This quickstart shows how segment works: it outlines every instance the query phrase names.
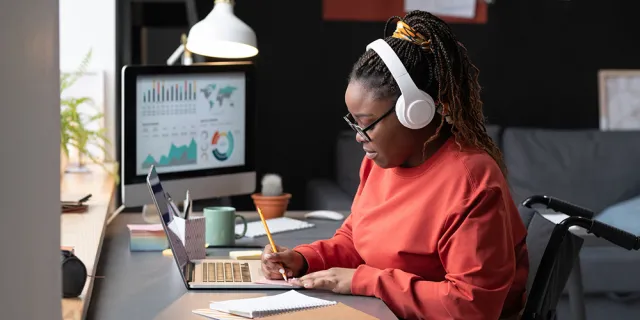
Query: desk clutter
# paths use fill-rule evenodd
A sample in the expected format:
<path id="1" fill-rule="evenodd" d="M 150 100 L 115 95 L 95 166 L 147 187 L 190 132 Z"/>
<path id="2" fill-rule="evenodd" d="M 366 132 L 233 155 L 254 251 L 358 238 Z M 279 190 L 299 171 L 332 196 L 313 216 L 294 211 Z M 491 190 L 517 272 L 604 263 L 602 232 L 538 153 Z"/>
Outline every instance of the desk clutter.
<path id="1" fill-rule="evenodd" d="M 129 231 L 130 245 L 130 251 L 134 252 L 139 251 L 162 251 L 170 247 L 165 233 L 161 224 L 129 224 L 127 227 Z"/>
<path id="2" fill-rule="evenodd" d="M 151 252 L 156 251 L 160 252 L 169 248 L 168 240 L 161 224 L 128 224 L 130 252 Z M 266 220 L 268 226 L 271 234 L 274 234 L 316 227 L 313 223 L 286 217 L 280 217 Z M 203 234 L 202 236 L 203 228 L 201 217 L 194 217 L 190 219 L 178 219 L 182 232 L 176 232 L 183 242 L 191 236 L 198 238 L 198 243 L 202 242 Z M 260 220 L 246 223 L 247 230 L 244 237 L 249 238 L 254 238 L 266 236 L 265 228 Z M 234 225 L 236 234 L 241 234 L 244 229 L 244 223 Z M 197 230 L 192 234 L 188 234 L 187 229 L 192 231 Z M 239 259 L 245 260 L 250 258 Z M 207 247 L 206 243 L 203 247 Z M 228 245 L 232 247 L 235 245 Z"/>
<path id="3" fill-rule="evenodd" d="M 286 217 L 278 217 L 280 218 L 266 219 L 266 220 L 270 233 L 273 234 L 304 229 L 311 228 L 316 226 L 312 223 Z M 266 231 L 261 221 L 247 222 L 247 230 L 244 237 L 253 238 L 262 236 L 266 236 Z M 236 233 L 242 233 L 244 226 L 243 224 L 236 224 Z"/>
<path id="4" fill-rule="evenodd" d="M 261 260 L 262 250 L 242 250 L 240 251 L 233 251 L 229 252 L 229 257 L 235 260 Z"/>
<path id="5" fill-rule="evenodd" d="M 311 308 L 327 306 L 336 304 L 336 302 L 316 298 L 304 295 L 294 290 L 289 291 L 281 294 L 256 298 L 231 300 L 216 302 L 212 302 L 209 307 L 212 310 L 245 317 L 250 318 L 264 317 L 281 313 L 301 310 Z"/>
<path id="6" fill-rule="evenodd" d="M 73 247 L 67 247 L 61 246 L 62 285 L 62 298 L 69 298 L 78 297 L 84 289 L 87 278 L 87 270 L 85 264 L 75 255 L 75 251 Z"/>
<path id="7" fill-rule="evenodd" d="M 61 213 L 86 213 L 88 210 L 88 206 L 89 205 L 85 204 L 92 196 L 90 193 L 82 198 L 76 201 L 61 201 Z"/>
<path id="8" fill-rule="evenodd" d="M 205 228 L 204 219 L 200 217 L 184 219 L 175 216 L 168 226 L 170 230 L 175 236 L 174 241 L 182 243 L 186 250 L 187 255 L 196 259 L 203 259 L 206 255 L 205 250 L 207 246 L 204 239 Z M 169 243 L 165 232 L 161 224 L 128 224 L 127 227 L 129 231 L 129 243 L 131 252 L 148 251 L 166 251 L 169 247 Z"/>
<path id="9" fill-rule="evenodd" d="M 317 298 L 305 295 L 294 290 L 291 290 L 284 293 L 275 295 L 253 298 L 237 299 L 221 301 L 210 301 L 209 308 L 192 310 L 192 313 L 211 319 L 237 320 L 244 319 L 253 319 L 257 318 L 264 319 L 282 320 L 297 319 L 313 320 L 318 319 L 326 320 L 343 319 L 363 320 L 378 319 L 365 313 L 341 303 L 334 301 Z"/>

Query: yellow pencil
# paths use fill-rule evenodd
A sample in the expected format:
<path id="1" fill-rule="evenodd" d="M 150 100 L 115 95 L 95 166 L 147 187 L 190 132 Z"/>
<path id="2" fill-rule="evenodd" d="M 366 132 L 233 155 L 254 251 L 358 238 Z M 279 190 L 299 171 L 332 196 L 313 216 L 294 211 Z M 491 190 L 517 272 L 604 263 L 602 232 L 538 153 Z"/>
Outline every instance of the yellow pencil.
<path id="1" fill-rule="evenodd" d="M 270 233 L 268 226 L 264 217 L 259 207 L 257 207 L 257 210 L 259 214 L 260 218 L 265 229 L 266 234 L 270 243 L 273 252 L 276 253 L 278 252 L 275 244 Z M 280 271 L 285 281 L 288 281 L 287 277 L 284 271 L 283 267 Z"/>

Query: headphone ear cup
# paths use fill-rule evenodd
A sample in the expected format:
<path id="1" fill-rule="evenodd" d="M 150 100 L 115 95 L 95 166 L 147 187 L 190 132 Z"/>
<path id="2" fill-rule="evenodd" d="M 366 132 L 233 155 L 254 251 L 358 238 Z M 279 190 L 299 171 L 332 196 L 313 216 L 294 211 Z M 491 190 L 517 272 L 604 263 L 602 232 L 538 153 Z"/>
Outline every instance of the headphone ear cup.
<path id="1" fill-rule="evenodd" d="M 436 112 L 435 101 L 425 92 L 421 91 L 424 99 L 413 101 L 408 106 L 402 98 L 402 108 L 397 108 L 396 110 L 400 121 L 405 127 L 412 129 L 421 129 L 428 125 L 432 120 Z M 401 102 L 399 98 L 398 102 Z M 398 107 L 398 103 L 395 106 Z"/>
<path id="2" fill-rule="evenodd" d="M 410 126 L 409 122 L 407 121 L 406 106 L 405 102 L 404 97 L 402 94 L 397 100 L 395 109 L 396 111 L 396 115 L 400 123 L 404 126 L 409 128 Z"/>

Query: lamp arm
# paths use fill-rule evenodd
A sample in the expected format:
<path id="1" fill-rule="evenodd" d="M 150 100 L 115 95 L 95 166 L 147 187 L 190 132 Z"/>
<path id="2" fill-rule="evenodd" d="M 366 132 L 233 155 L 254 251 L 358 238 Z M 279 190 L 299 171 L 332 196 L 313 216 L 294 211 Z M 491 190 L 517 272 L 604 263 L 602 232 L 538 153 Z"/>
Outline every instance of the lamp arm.
<path id="1" fill-rule="evenodd" d="M 184 52 L 185 51 L 185 47 L 182 43 L 172 54 L 167 60 L 167 65 L 172 65 L 176 63 L 176 62 Z"/>

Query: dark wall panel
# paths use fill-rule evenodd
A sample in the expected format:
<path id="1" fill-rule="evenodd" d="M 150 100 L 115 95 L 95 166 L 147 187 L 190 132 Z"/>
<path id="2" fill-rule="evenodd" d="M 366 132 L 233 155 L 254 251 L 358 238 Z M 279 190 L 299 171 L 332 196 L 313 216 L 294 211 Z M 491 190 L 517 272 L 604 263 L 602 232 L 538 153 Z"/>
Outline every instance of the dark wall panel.
<path id="1" fill-rule="evenodd" d="M 634 41 L 636 30 L 635 13 L 640 11 L 640 2 L 620 0 L 601 1 L 519 0 L 497 0 L 489 9 L 488 24 L 452 25 L 459 38 L 466 46 L 472 59 L 479 68 L 486 116 L 489 122 L 503 125 L 557 128 L 585 128 L 598 127 L 597 70 L 603 68 L 640 68 L 640 43 Z M 344 22 L 322 21 L 322 0 L 263 0 L 259 1 L 237 0 L 236 14 L 257 31 L 259 44 L 257 97 L 259 118 L 258 166 L 260 174 L 272 172 L 282 174 L 286 191 L 293 193 L 291 208 L 298 209 L 304 206 L 304 187 L 309 178 L 332 177 L 334 170 L 334 141 L 338 131 L 348 129 L 341 118 L 346 112 L 344 97 L 347 76 L 352 64 L 363 51 L 367 43 L 383 35 L 384 22 Z M 145 5 L 139 18 L 142 25 L 181 27 L 187 22 L 173 7 Z M 173 46 L 156 45 L 157 52 L 148 52 L 152 61 L 163 61 L 171 54 Z M 198 0 L 199 17 L 204 18 L 212 8 L 212 0 Z M 233 204 L 240 208 L 252 208 L 250 197 L 237 197 Z M 166 39 L 174 43 L 178 39 Z M 163 38 L 155 34 L 154 39 Z"/>

